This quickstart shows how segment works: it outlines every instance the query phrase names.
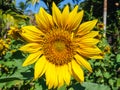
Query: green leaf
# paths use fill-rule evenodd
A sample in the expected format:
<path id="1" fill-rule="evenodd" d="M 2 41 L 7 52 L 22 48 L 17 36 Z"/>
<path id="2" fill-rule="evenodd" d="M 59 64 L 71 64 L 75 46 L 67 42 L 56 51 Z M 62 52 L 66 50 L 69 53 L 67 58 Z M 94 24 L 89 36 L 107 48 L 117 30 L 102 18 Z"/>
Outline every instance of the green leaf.
<path id="1" fill-rule="evenodd" d="M 117 81 L 117 87 L 120 87 L 120 78 L 118 78 Z"/>
<path id="2" fill-rule="evenodd" d="M 9 59 L 12 55 L 12 53 L 10 52 L 6 52 L 6 56 L 5 54 L 4 59 Z"/>
<path id="3" fill-rule="evenodd" d="M 66 85 L 64 85 L 58 89 L 56 90 L 66 90 Z"/>
<path id="4" fill-rule="evenodd" d="M 94 66 L 95 65 L 96 66 L 100 66 L 100 62 L 95 62 Z"/>
<path id="5" fill-rule="evenodd" d="M 19 78 L 13 77 L 3 77 L 5 78 L 0 78 L 0 83 L 8 82 L 16 80 L 21 80 Z"/>
<path id="6" fill-rule="evenodd" d="M 117 62 L 120 62 L 120 54 L 117 54 L 116 58 Z"/>
<path id="7" fill-rule="evenodd" d="M 116 80 L 110 79 L 109 78 L 109 83 L 112 87 L 113 85 L 115 81 Z"/>
<path id="8" fill-rule="evenodd" d="M 106 79 L 107 77 L 107 79 L 111 77 L 110 73 L 106 72 L 103 73 L 103 74 Z"/>
<path id="9" fill-rule="evenodd" d="M 6 83 L 8 84 L 6 85 L 9 89 L 11 86 L 17 86 L 23 84 L 23 81 L 21 80 L 14 80 Z"/>
<path id="10" fill-rule="evenodd" d="M 96 76 L 102 76 L 102 74 L 101 70 L 97 69 L 99 70 L 95 72 L 96 74 Z"/>
<path id="11" fill-rule="evenodd" d="M 111 89 L 107 86 L 98 84 L 87 82 L 85 82 L 81 85 L 85 87 L 86 88 L 82 90 L 109 90 Z"/>
<path id="12" fill-rule="evenodd" d="M 2 89 L 4 85 L 5 87 L 6 83 L 0 83 L 0 90 L 2 90 L 1 87 Z"/>
<path id="13" fill-rule="evenodd" d="M 35 84 L 35 89 L 33 90 L 43 90 L 42 85 L 41 85 L 38 83 Z"/>
<path id="14" fill-rule="evenodd" d="M 73 83 L 69 89 L 67 90 L 85 90 L 85 87 L 83 86 L 79 83 Z"/>

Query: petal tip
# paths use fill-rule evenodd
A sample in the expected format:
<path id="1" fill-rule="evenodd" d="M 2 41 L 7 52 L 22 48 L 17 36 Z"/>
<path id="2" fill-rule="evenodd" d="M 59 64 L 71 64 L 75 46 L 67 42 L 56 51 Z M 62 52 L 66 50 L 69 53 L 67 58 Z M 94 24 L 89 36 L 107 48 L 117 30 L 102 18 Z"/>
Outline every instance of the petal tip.
<path id="1" fill-rule="evenodd" d="M 98 19 L 93 20 L 96 24 L 98 21 Z"/>
<path id="2" fill-rule="evenodd" d="M 38 13 L 40 13 L 43 9 L 41 6 Z"/>
<path id="3" fill-rule="evenodd" d="M 78 9 L 78 5 L 76 5 L 75 8 Z"/>
<path id="4" fill-rule="evenodd" d="M 26 63 L 23 63 L 22 65 L 23 67 L 27 66 Z"/>
<path id="5" fill-rule="evenodd" d="M 84 14 L 84 10 L 81 10 L 82 11 L 80 11 L 82 18 Z"/>
<path id="6" fill-rule="evenodd" d="M 23 51 L 23 48 L 22 47 L 17 50 Z"/>
<path id="7" fill-rule="evenodd" d="M 82 13 L 84 13 L 84 10 L 81 10 Z"/>
<path id="8" fill-rule="evenodd" d="M 52 4 L 53 7 L 56 7 L 56 5 L 54 1 Z"/>

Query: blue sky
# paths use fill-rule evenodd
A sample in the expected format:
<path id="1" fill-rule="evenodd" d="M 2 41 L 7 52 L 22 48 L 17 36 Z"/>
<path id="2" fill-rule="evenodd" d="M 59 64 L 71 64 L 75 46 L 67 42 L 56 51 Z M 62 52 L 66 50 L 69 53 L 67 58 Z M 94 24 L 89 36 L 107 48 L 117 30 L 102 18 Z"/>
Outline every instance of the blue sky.
<path id="1" fill-rule="evenodd" d="M 29 10 L 30 10 L 34 13 L 37 13 L 38 12 L 40 7 L 42 7 L 47 8 L 44 3 L 40 0 L 40 1 L 36 7 L 31 4 L 31 5 L 28 6 L 30 7 L 27 7 L 26 11 Z M 61 6 L 59 7 L 62 7 L 63 4 L 63 6 L 68 3 L 69 3 L 73 5 L 76 4 L 71 1 L 73 0 L 65 0 L 60 4 Z M 25 2 L 25 0 L 16 0 L 16 5 L 19 6 L 17 5 L 21 2 Z M 84 1 L 85 0 L 80 0 L 80 2 Z"/>

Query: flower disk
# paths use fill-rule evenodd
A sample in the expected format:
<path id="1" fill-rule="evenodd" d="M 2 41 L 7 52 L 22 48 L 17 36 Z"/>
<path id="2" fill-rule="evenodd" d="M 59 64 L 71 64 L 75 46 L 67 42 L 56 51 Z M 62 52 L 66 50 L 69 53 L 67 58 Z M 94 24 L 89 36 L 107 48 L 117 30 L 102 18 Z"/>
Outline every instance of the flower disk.
<path id="1" fill-rule="evenodd" d="M 92 72 L 92 70 L 91 66 L 87 60 L 85 59 L 89 58 L 100 59 L 104 58 L 101 55 L 101 51 L 96 45 L 99 41 L 96 37 L 99 33 L 98 31 L 94 31 L 92 30 L 96 24 L 97 20 L 88 21 L 81 24 L 80 25 L 83 15 L 83 11 L 78 12 L 78 6 L 76 6 L 70 13 L 69 11 L 69 7 L 68 5 L 64 8 L 62 12 L 61 12 L 57 6 L 53 2 L 52 9 L 52 16 L 48 13 L 42 8 L 40 8 L 40 12 L 35 15 L 36 21 L 37 26 L 25 26 L 21 28 L 21 32 L 18 33 L 29 43 L 20 48 L 20 50 L 26 52 L 30 53 L 30 54 L 24 62 L 22 66 L 26 66 L 35 63 L 34 79 L 36 79 L 40 77 L 44 74 L 45 74 L 46 80 L 46 85 L 48 85 L 48 88 L 54 88 L 62 86 L 65 82 L 68 86 L 70 84 L 71 76 L 73 76 L 77 81 L 82 82 L 84 81 L 84 74 L 82 68 L 83 67 L 87 69 L 91 72 Z"/>
<path id="2" fill-rule="evenodd" d="M 61 65 L 68 64 L 71 60 L 73 57 L 73 53 L 74 49 L 71 39 L 70 35 L 71 36 L 68 32 L 61 30 L 54 30 L 49 33 L 47 34 L 46 35 L 44 42 L 43 48 L 44 54 L 47 60 L 50 60 L 48 61 L 56 65 Z"/>

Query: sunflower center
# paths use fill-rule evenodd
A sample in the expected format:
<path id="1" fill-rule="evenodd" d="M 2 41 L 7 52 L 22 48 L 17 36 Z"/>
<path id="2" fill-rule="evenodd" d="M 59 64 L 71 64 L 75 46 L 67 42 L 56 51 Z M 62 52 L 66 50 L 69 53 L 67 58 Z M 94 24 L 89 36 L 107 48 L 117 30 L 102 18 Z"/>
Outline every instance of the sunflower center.
<path id="1" fill-rule="evenodd" d="M 54 44 L 55 50 L 59 52 L 62 52 L 66 47 L 65 48 L 65 43 L 61 41 L 55 41 Z"/>
<path id="2" fill-rule="evenodd" d="M 51 31 L 49 34 L 48 32 L 45 38 L 43 48 L 44 54 L 47 60 L 52 63 L 56 65 L 61 65 L 69 63 L 73 57 L 73 53 L 74 49 L 73 44 L 71 38 L 71 34 L 66 31 L 60 30 L 55 30 Z"/>

